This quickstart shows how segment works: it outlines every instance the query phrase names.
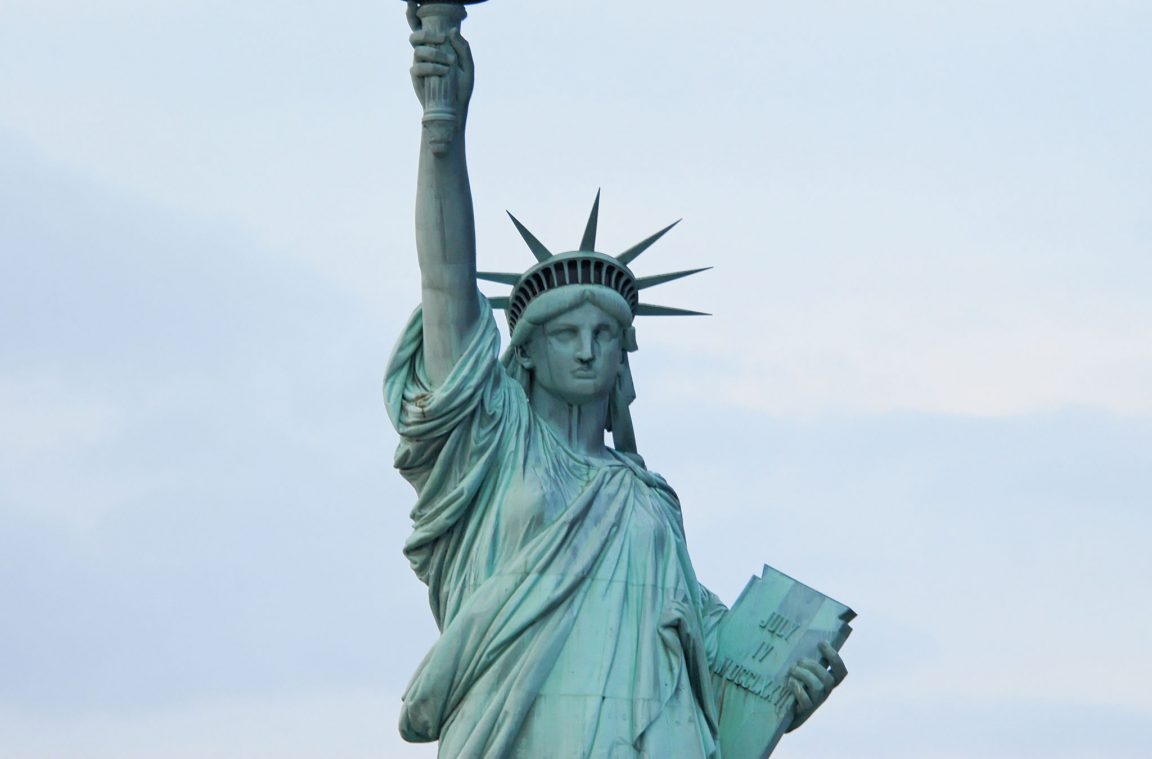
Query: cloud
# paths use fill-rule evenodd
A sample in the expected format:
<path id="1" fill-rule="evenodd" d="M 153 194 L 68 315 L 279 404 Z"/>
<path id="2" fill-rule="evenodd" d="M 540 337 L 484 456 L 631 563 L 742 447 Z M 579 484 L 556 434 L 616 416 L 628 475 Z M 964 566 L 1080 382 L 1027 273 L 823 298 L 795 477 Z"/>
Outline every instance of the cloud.
<path id="1" fill-rule="evenodd" d="M 644 23 L 645 33 L 589 58 L 580 39 L 602 33 L 606 10 L 479 6 L 466 22 L 480 56 L 481 79 L 469 124 L 481 259 L 487 269 L 524 267 L 523 247 L 502 213 L 508 206 L 555 246 L 576 240 L 591 194 L 604 186 L 603 241 L 618 250 L 681 214 L 687 221 L 636 266 L 643 273 L 715 263 L 715 272 L 667 291 L 682 303 L 718 314 L 705 324 L 646 328 L 646 343 L 695 351 L 721 370 L 677 381 L 686 397 L 711 387 L 742 406 L 783 414 L 905 409 L 947 413 L 1012 414 L 1076 404 L 1147 416 L 1152 357 L 1143 336 L 1152 326 L 1152 309 L 1136 284 L 1151 275 L 1144 215 L 1150 118 L 1135 73 L 1147 68 L 1147 49 L 1135 33 L 1147 12 L 1136 4 L 1015 6 L 1011 14 L 969 3 L 891 4 L 882 8 L 732 6 L 730 14 L 770 18 L 738 65 L 699 40 L 698 9 L 687 4 L 611 11 L 614 24 Z M 97 17 L 60 15 L 50 24 L 25 11 L 14 17 L 24 31 L 10 49 L 0 121 L 41 153 L 112 185 L 187 212 L 241 226 L 249 240 L 268 246 L 364 297 L 406 305 L 418 286 L 410 231 L 417 109 L 409 88 L 401 11 L 365 3 L 338 17 L 284 4 L 117 8 Z M 558 23 L 586 31 L 561 40 L 534 31 Z"/>
<path id="2" fill-rule="evenodd" d="M 8 709 L 0 711 L 0 723 L 5 735 L 5 755 L 11 759 L 35 759 L 48 756 L 64 759 L 152 759 L 159 755 L 176 759 L 237 756 L 273 759 L 300 759 L 323 756 L 358 757 L 380 757 L 394 725 L 388 714 L 394 710 L 399 696 L 375 689 L 320 692 L 303 696 L 279 695 L 260 698 L 222 698 L 169 708 L 151 709 L 129 712 L 102 710 L 69 720 Z M 435 756 L 425 745 L 408 749 L 400 745 L 389 748 L 388 757 Z"/>
<path id="3" fill-rule="evenodd" d="M 396 599 L 420 600 L 417 583 L 387 592 L 386 572 L 408 572 L 399 551 L 410 491 L 400 480 L 386 482 L 388 445 L 379 381 L 391 338 L 378 328 L 379 314 L 321 276 L 254 242 L 236 227 L 186 215 L 69 171 L 10 141 L 0 143 L 4 183 L 0 222 L 8 244 L 0 286 L 5 311 L 0 383 L 6 389 L 0 518 L 0 584 L 20 615 L 3 629 L 1 702 L 35 712 L 81 716 L 102 710 L 172 707 L 221 696 L 250 698 L 390 680 L 398 689 L 410 665 L 383 659 L 385 649 L 417 659 L 431 619 L 395 629 L 380 641 Z"/>

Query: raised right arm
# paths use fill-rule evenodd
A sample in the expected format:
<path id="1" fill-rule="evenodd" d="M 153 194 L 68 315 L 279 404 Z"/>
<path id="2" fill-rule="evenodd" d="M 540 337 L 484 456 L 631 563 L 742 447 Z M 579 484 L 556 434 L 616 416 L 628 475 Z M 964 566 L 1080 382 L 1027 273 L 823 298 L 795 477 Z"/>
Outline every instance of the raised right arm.
<path id="1" fill-rule="evenodd" d="M 414 62 L 410 73 L 417 96 L 424 103 L 426 78 L 439 78 L 456 97 L 457 132 L 446 145 L 433 144 L 428 129 L 421 129 L 416 205 L 416 244 L 422 283 L 424 362 L 429 380 L 436 386 L 443 382 L 462 353 L 481 313 L 476 296 L 476 252 L 473 208 L 465 155 L 465 127 L 473 80 L 473 62 L 468 44 L 454 28 L 445 35 L 422 28 L 415 3 L 409 2 L 408 16 L 413 32 L 410 39 L 414 48 Z"/>

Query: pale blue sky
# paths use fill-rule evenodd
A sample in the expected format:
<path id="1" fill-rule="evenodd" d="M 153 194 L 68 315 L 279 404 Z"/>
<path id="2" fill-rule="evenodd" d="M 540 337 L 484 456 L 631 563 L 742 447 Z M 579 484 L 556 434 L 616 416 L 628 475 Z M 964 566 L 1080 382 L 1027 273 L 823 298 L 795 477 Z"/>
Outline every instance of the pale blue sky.
<path id="1" fill-rule="evenodd" d="M 1142 601 L 1152 577 L 1152 214 L 1152 103 L 1147 96 L 1152 8 L 1145 2 L 904 2 L 554 3 L 496 0 L 473 9 L 465 27 L 480 67 L 469 142 L 483 268 L 523 269 L 529 256 L 502 212 L 509 208 L 551 246 L 574 245 L 596 188 L 603 188 L 601 243 L 612 253 L 680 216 L 686 220 L 635 265 L 641 274 L 712 264 L 713 272 L 659 290 L 659 302 L 715 312 L 711 319 L 642 321 L 635 411 L 641 452 L 680 492 L 699 576 L 728 601 L 765 561 L 850 604 L 861 614 L 845 654 L 852 675 L 819 717 L 780 746 L 778 757 L 1143 757 L 1152 753 L 1151 616 Z M 389 466 L 393 442 L 378 389 L 389 347 L 418 294 L 411 219 L 419 111 L 407 82 L 408 51 L 402 3 L 6 0 L 0 10 L 0 585 L 8 613 L 0 630 L 0 754 L 6 757 L 377 757 L 434 755 L 398 741 L 398 695 L 435 633 L 420 587 L 400 553 L 413 495 Z"/>

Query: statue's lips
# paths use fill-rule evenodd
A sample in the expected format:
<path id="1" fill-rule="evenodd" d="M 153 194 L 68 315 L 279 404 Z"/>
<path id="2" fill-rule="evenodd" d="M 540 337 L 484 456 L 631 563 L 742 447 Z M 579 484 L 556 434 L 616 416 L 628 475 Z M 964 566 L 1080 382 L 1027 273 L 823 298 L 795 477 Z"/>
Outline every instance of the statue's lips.
<path id="1" fill-rule="evenodd" d="M 576 370 L 572 372 L 572 376 L 579 379 L 596 379 L 597 373 L 593 370 Z"/>

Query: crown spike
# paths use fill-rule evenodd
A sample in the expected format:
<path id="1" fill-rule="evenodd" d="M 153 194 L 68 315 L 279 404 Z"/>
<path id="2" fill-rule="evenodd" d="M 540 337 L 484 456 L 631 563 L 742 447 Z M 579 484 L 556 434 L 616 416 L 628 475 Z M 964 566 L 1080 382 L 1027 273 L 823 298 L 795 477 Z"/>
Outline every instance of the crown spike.
<path id="1" fill-rule="evenodd" d="M 626 251 L 616 256 L 617 260 L 626 265 L 630 264 L 634 260 L 665 234 L 682 220 L 677 220 L 663 229 L 650 236 Z"/>
<path id="2" fill-rule="evenodd" d="M 659 275 L 637 278 L 636 283 L 637 290 L 642 290 L 654 286 L 709 270 L 714 267 L 704 267 L 691 270 L 681 271 Z"/>
<path id="3" fill-rule="evenodd" d="M 548 249 L 509 212 L 506 212 L 511 220 L 537 260 L 537 261 L 542 262 L 550 259 L 553 255 Z"/>
<path id="4" fill-rule="evenodd" d="M 698 315 L 711 316 L 709 313 L 642 303 L 637 306 L 636 313 L 637 316 L 681 316 Z"/>
<path id="5" fill-rule="evenodd" d="M 515 285 L 522 275 L 515 273 L 492 272 L 478 271 L 476 274 L 476 278 L 481 280 L 511 285 Z"/>
<path id="6" fill-rule="evenodd" d="M 579 249 L 582 251 L 594 251 L 597 231 L 598 219 L 598 212 L 600 197 L 600 189 L 598 188 L 592 209 L 589 216 Z"/>
<path id="7" fill-rule="evenodd" d="M 510 297 L 504 296 L 489 296 L 487 299 L 491 307 L 491 308 L 499 310 L 507 310 L 510 303 Z"/>

